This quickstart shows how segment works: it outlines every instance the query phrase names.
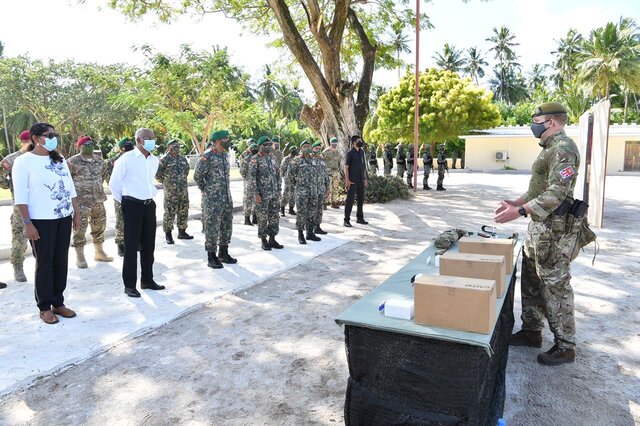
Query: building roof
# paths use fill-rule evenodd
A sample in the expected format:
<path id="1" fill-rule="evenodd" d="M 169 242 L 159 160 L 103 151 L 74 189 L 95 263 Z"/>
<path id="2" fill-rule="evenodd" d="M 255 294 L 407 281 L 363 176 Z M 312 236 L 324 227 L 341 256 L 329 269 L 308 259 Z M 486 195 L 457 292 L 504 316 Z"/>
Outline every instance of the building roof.
<path id="1" fill-rule="evenodd" d="M 499 126 L 501 127 L 479 130 L 471 130 L 468 134 L 459 136 L 462 138 L 471 137 L 491 136 L 504 137 L 532 136 L 531 130 L 529 126 Z M 614 124 L 609 126 L 609 136 L 640 136 L 640 124 Z M 565 131 L 568 135 L 577 136 L 579 132 L 579 126 L 575 125 L 570 125 L 565 127 Z"/>

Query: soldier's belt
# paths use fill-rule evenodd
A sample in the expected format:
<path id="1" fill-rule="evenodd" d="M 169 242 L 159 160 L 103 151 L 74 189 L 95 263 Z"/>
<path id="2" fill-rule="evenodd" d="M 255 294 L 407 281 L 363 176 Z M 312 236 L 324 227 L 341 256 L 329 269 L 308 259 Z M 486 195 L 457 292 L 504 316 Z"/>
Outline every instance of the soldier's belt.
<path id="1" fill-rule="evenodd" d="M 138 199 L 134 197 L 128 196 L 123 196 L 122 199 L 134 202 L 145 205 L 148 205 L 152 203 L 153 201 L 153 199 L 148 199 L 144 200 Z"/>

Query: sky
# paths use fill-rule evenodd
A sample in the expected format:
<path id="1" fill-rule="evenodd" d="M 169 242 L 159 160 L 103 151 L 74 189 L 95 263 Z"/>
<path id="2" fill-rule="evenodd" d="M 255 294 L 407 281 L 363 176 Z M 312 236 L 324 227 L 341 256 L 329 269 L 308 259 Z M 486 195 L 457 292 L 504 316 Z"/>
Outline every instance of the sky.
<path id="1" fill-rule="evenodd" d="M 107 0 L 85 0 L 82 4 L 75 0 L 0 0 L 0 39 L 5 45 L 5 56 L 28 54 L 31 58 L 60 60 L 71 59 L 80 62 L 93 62 L 101 64 L 124 63 L 141 66 L 145 64 L 142 52 L 134 52 L 132 47 L 147 44 L 162 52 L 172 54 L 177 52 L 180 45 L 187 43 L 198 49 L 209 49 L 215 45 L 228 47 L 233 63 L 242 67 L 251 75 L 254 82 L 260 79 L 262 65 L 276 63 L 283 56 L 277 49 L 265 47 L 268 39 L 256 36 L 246 31 L 236 22 L 220 15 L 196 16 L 185 16 L 170 24 L 163 24 L 150 17 L 138 22 L 131 22 L 118 12 L 107 8 Z M 492 0 L 485 2 L 478 0 L 433 0 L 421 3 L 421 10 L 428 15 L 435 28 L 420 34 L 420 69 L 435 65 L 432 56 L 447 43 L 463 49 L 476 46 L 484 52 L 490 65 L 494 62 L 486 38 L 491 37 L 493 28 L 506 25 L 516 37 L 516 42 L 521 43 L 515 49 L 525 72 L 535 63 L 551 63 L 556 43 L 572 27 L 586 36 L 593 29 L 618 20 L 622 16 L 634 18 L 640 24 L 640 0 Z M 378 70 L 373 81 L 388 88 L 397 84 L 397 71 Z M 406 62 L 415 64 L 415 35 L 411 34 L 412 53 L 403 56 Z M 43 31 L 35 32 L 33 22 L 36 15 Z M 307 96 L 311 95 L 310 87 L 302 77 L 301 82 Z"/>

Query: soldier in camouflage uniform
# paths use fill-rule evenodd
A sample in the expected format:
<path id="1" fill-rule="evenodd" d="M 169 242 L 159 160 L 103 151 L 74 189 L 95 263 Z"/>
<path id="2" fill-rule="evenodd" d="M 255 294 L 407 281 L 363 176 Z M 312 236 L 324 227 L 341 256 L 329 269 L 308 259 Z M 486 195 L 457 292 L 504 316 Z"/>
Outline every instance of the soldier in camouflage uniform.
<path id="1" fill-rule="evenodd" d="M 370 144 L 368 147 L 367 158 L 368 156 L 368 173 L 369 177 L 378 175 L 378 163 L 376 151 L 377 148 L 375 144 Z"/>
<path id="2" fill-rule="evenodd" d="M 205 247 L 208 257 L 208 266 L 215 269 L 223 268 L 222 263 L 234 264 L 238 261 L 229 255 L 228 248 L 232 233 L 233 203 L 230 188 L 230 166 L 228 156 L 228 151 L 231 146 L 229 132 L 222 130 L 213 133 L 210 138 L 214 145 L 211 149 L 207 149 L 195 165 L 194 180 L 202 193 L 202 218 L 205 236 Z M 218 246 L 219 248 L 218 254 L 215 253 Z"/>
<path id="3" fill-rule="evenodd" d="M 424 148 L 423 157 L 423 165 L 424 169 L 423 182 L 423 190 L 431 190 L 432 188 L 428 186 L 428 181 L 429 177 L 432 172 L 433 168 L 433 158 L 431 152 L 431 146 L 427 144 Z"/>
<path id="4" fill-rule="evenodd" d="M 288 204 L 289 208 L 289 215 L 296 215 L 296 213 L 293 209 L 295 204 L 295 188 L 289 180 L 288 175 L 288 171 L 292 161 L 298 154 L 298 147 L 292 146 L 289 151 L 289 155 L 283 159 L 280 167 L 280 171 L 283 177 L 284 183 L 283 199 L 281 205 L 281 214 L 284 218 L 285 214 L 285 208 Z"/>
<path id="5" fill-rule="evenodd" d="M 448 171 L 448 167 L 447 160 L 445 152 L 445 145 L 441 144 L 438 149 L 437 161 L 438 169 L 438 173 L 437 186 L 436 190 L 443 191 L 447 190 L 443 187 L 443 182 L 445 175 L 445 171 Z"/>
<path id="6" fill-rule="evenodd" d="M 387 176 L 391 175 L 391 173 L 393 166 L 393 155 L 391 149 L 391 144 L 387 143 L 385 145 L 385 149 L 383 153 L 383 157 L 384 175 Z"/>
<path id="7" fill-rule="evenodd" d="M 318 188 L 316 174 L 316 169 L 311 158 L 312 150 L 311 144 L 305 140 L 300 144 L 300 156 L 295 158 L 291 163 L 288 172 L 288 179 L 295 188 L 295 192 L 296 202 L 298 209 L 296 220 L 296 227 L 298 231 L 298 240 L 300 244 L 306 244 L 306 240 L 317 241 L 322 240 L 314 234 L 314 230 L 315 226 L 313 216 L 317 210 L 318 194 Z M 307 231 L 305 240 L 304 230 Z"/>
<path id="8" fill-rule="evenodd" d="M 337 148 L 338 140 L 334 136 L 330 141 L 330 147 L 324 150 L 323 157 L 329 170 L 331 183 L 329 189 L 328 201 L 332 208 L 338 209 L 341 203 L 339 193 L 340 195 L 340 190 L 342 178 L 341 173 L 341 163 L 342 157 Z"/>
<path id="9" fill-rule="evenodd" d="M 117 155 L 105 161 L 104 176 L 104 181 L 109 182 L 116 161 L 126 152 L 134 149 L 134 143 L 132 139 L 128 138 L 124 138 L 117 143 L 120 151 Z M 124 257 L 124 225 L 122 217 L 121 203 L 114 199 L 114 205 L 116 224 L 115 242 L 117 246 L 119 256 Z"/>
<path id="10" fill-rule="evenodd" d="M 403 179 L 406 168 L 406 155 L 404 150 L 404 146 L 400 143 L 396 146 L 397 151 L 396 158 L 397 172 L 397 176 L 401 179 Z"/>
<path id="11" fill-rule="evenodd" d="M 270 139 L 273 143 L 272 154 L 274 156 L 276 163 L 279 168 L 282 163 L 283 159 L 283 153 L 280 148 L 281 148 L 280 138 L 278 136 L 274 136 Z M 281 179 L 282 177 L 282 172 L 281 174 Z"/>
<path id="12" fill-rule="evenodd" d="M 407 158 L 407 184 L 408 188 L 413 189 L 414 163 L 414 157 L 415 159 L 414 152 L 414 147 L 415 146 L 411 145 L 408 147 Z"/>
<path id="13" fill-rule="evenodd" d="M 538 355 L 538 362 L 549 365 L 558 365 L 575 361 L 575 345 L 574 296 L 570 281 L 570 263 L 579 251 L 578 238 L 578 229 L 586 219 L 572 216 L 564 209 L 560 211 L 565 204 L 574 205 L 573 193 L 580 161 L 578 148 L 574 142 L 563 130 L 567 120 L 567 109 L 558 102 L 543 103 L 534 109 L 532 131 L 535 137 L 540 139 L 542 150 L 533 164 L 528 191 L 515 200 L 504 200 L 496 210 L 496 223 L 505 223 L 523 216 L 531 215 L 522 261 L 521 291 L 522 295 L 522 330 L 512 336 L 511 345 L 542 347 L 542 331 L 545 317 L 554 336 L 555 344 L 550 350 Z"/>
<path id="14" fill-rule="evenodd" d="M 82 152 L 70 158 L 67 162 L 77 193 L 77 201 L 81 216 L 81 226 L 74 231 L 72 244 L 75 248 L 76 254 L 76 265 L 79 269 L 88 267 L 84 254 L 84 246 L 86 242 L 86 231 L 90 225 L 95 252 L 94 259 L 97 261 L 110 262 L 114 259 L 106 254 L 103 249 L 104 237 L 106 226 L 106 211 L 104 205 L 106 198 L 103 186 L 105 164 L 100 155 L 94 154 L 95 142 L 88 136 L 82 136 L 77 141 L 76 145 Z"/>
<path id="15" fill-rule="evenodd" d="M 257 217 L 255 211 L 254 199 L 253 194 L 249 192 L 249 186 L 248 182 L 250 159 L 258 153 L 258 144 L 253 143 L 253 139 L 249 139 L 249 147 L 240 155 L 240 173 L 243 179 L 243 209 L 245 218 L 244 223 L 246 225 L 252 226 L 257 223 Z"/>
<path id="16" fill-rule="evenodd" d="M 327 195 L 330 184 L 330 177 L 328 168 L 322 155 L 322 142 L 315 142 L 312 146 L 312 163 L 315 168 L 315 176 L 317 183 L 317 195 L 318 199 L 314 221 L 314 234 L 319 234 L 323 235 L 328 233 L 326 231 L 322 230 L 320 226 L 323 220 L 323 211 L 324 201 Z"/>
<path id="17" fill-rule="evenodd" d="M 275 157 L 271 155 L 272 143 L 268 136 L 263 136 L 258 140 L 259 153 L 252 157 L 250 161 L 248 182 L 250 191 L 254 196 L 256 206 L 258 221 L 258 236 L 261 240 L 263 250 L 270 250 L 273 248 L 280 249 L 284 247 L 276 241 L 275 237 L 279 232 L 279 205 L 281 194 L 281 180 L 279 175 L 280 171 L 279 166 L 275 164 Z"/>
<path id="18" fill-rule="evenodd" d="M 188 225 L 188 211 L 189 207 L 188 184 L 187 178 L 190 170 L 189 163 L 185 156 L 180 154 L 180 150 L 181 144 L 179 140 L 175 139 L 169 142 L 167 146 L 167 152 L 159 161 L 159 166 L 156 175 L 156 180 L 164 185 L 164 205 L 163 228 L 167 244 L 174 244 L 172 233 L 174 219 L 178 228 L 178 233 L 177 238 L 189 240 L 194 238 L 185 232 Z"/>
<path id="19" fill-rule="evenodd" d="M 19 282 L 26 282 L 27 279 L 23 269 L 23 265 L 27 243 L 26 237 L 24 233 L 24 226 L 22 217 L 14 202 L 12 215 L 11 216 L 12 242 L 10 261 L 13 266 L 14 272 L 14 279 Z M 28 150 L 31 145 L 30 133 L 28 129 L 20 134 L 21 149 L 5 157 L 0 164 L 0 187 L 4 189 L 10 189 L 13 198 L 13 187 L 11 179 L 11 169 L 16 158 Z"/>

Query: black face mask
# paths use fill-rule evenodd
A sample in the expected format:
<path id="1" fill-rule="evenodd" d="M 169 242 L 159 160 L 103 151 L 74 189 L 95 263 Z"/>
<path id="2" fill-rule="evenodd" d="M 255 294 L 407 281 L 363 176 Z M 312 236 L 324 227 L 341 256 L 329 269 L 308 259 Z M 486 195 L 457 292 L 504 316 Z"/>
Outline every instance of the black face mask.
<path id="1" fill-rule="evenodd" d="M 250 152 L 255 155 L 256 154 L 258 153 L 258 149 L 252 149 Z"/>
<path id="2" fill-rule="evenodd" d="M 123 145 L 125 152 L 130 151 L 134 149 L 134 145 L 130 143 L 126 143 Z"/>
<path id="3" fill-rule="evenodd" d="M 545 127 L 545 123 L 550 120 L 548 120 L 540 123 L 535 123 L 535 122 L 531 124 L 531 130 L 535 138 L 541 139 L 542 134 L 548 129 Z"/>
<path id="4" fill-rule="evenodd" d="M 364 144 L 362 141 L 357 141 L 359 142 L 356 142 L 355 146 L 360 147 L 358 148 L 362 148 Z"/>

